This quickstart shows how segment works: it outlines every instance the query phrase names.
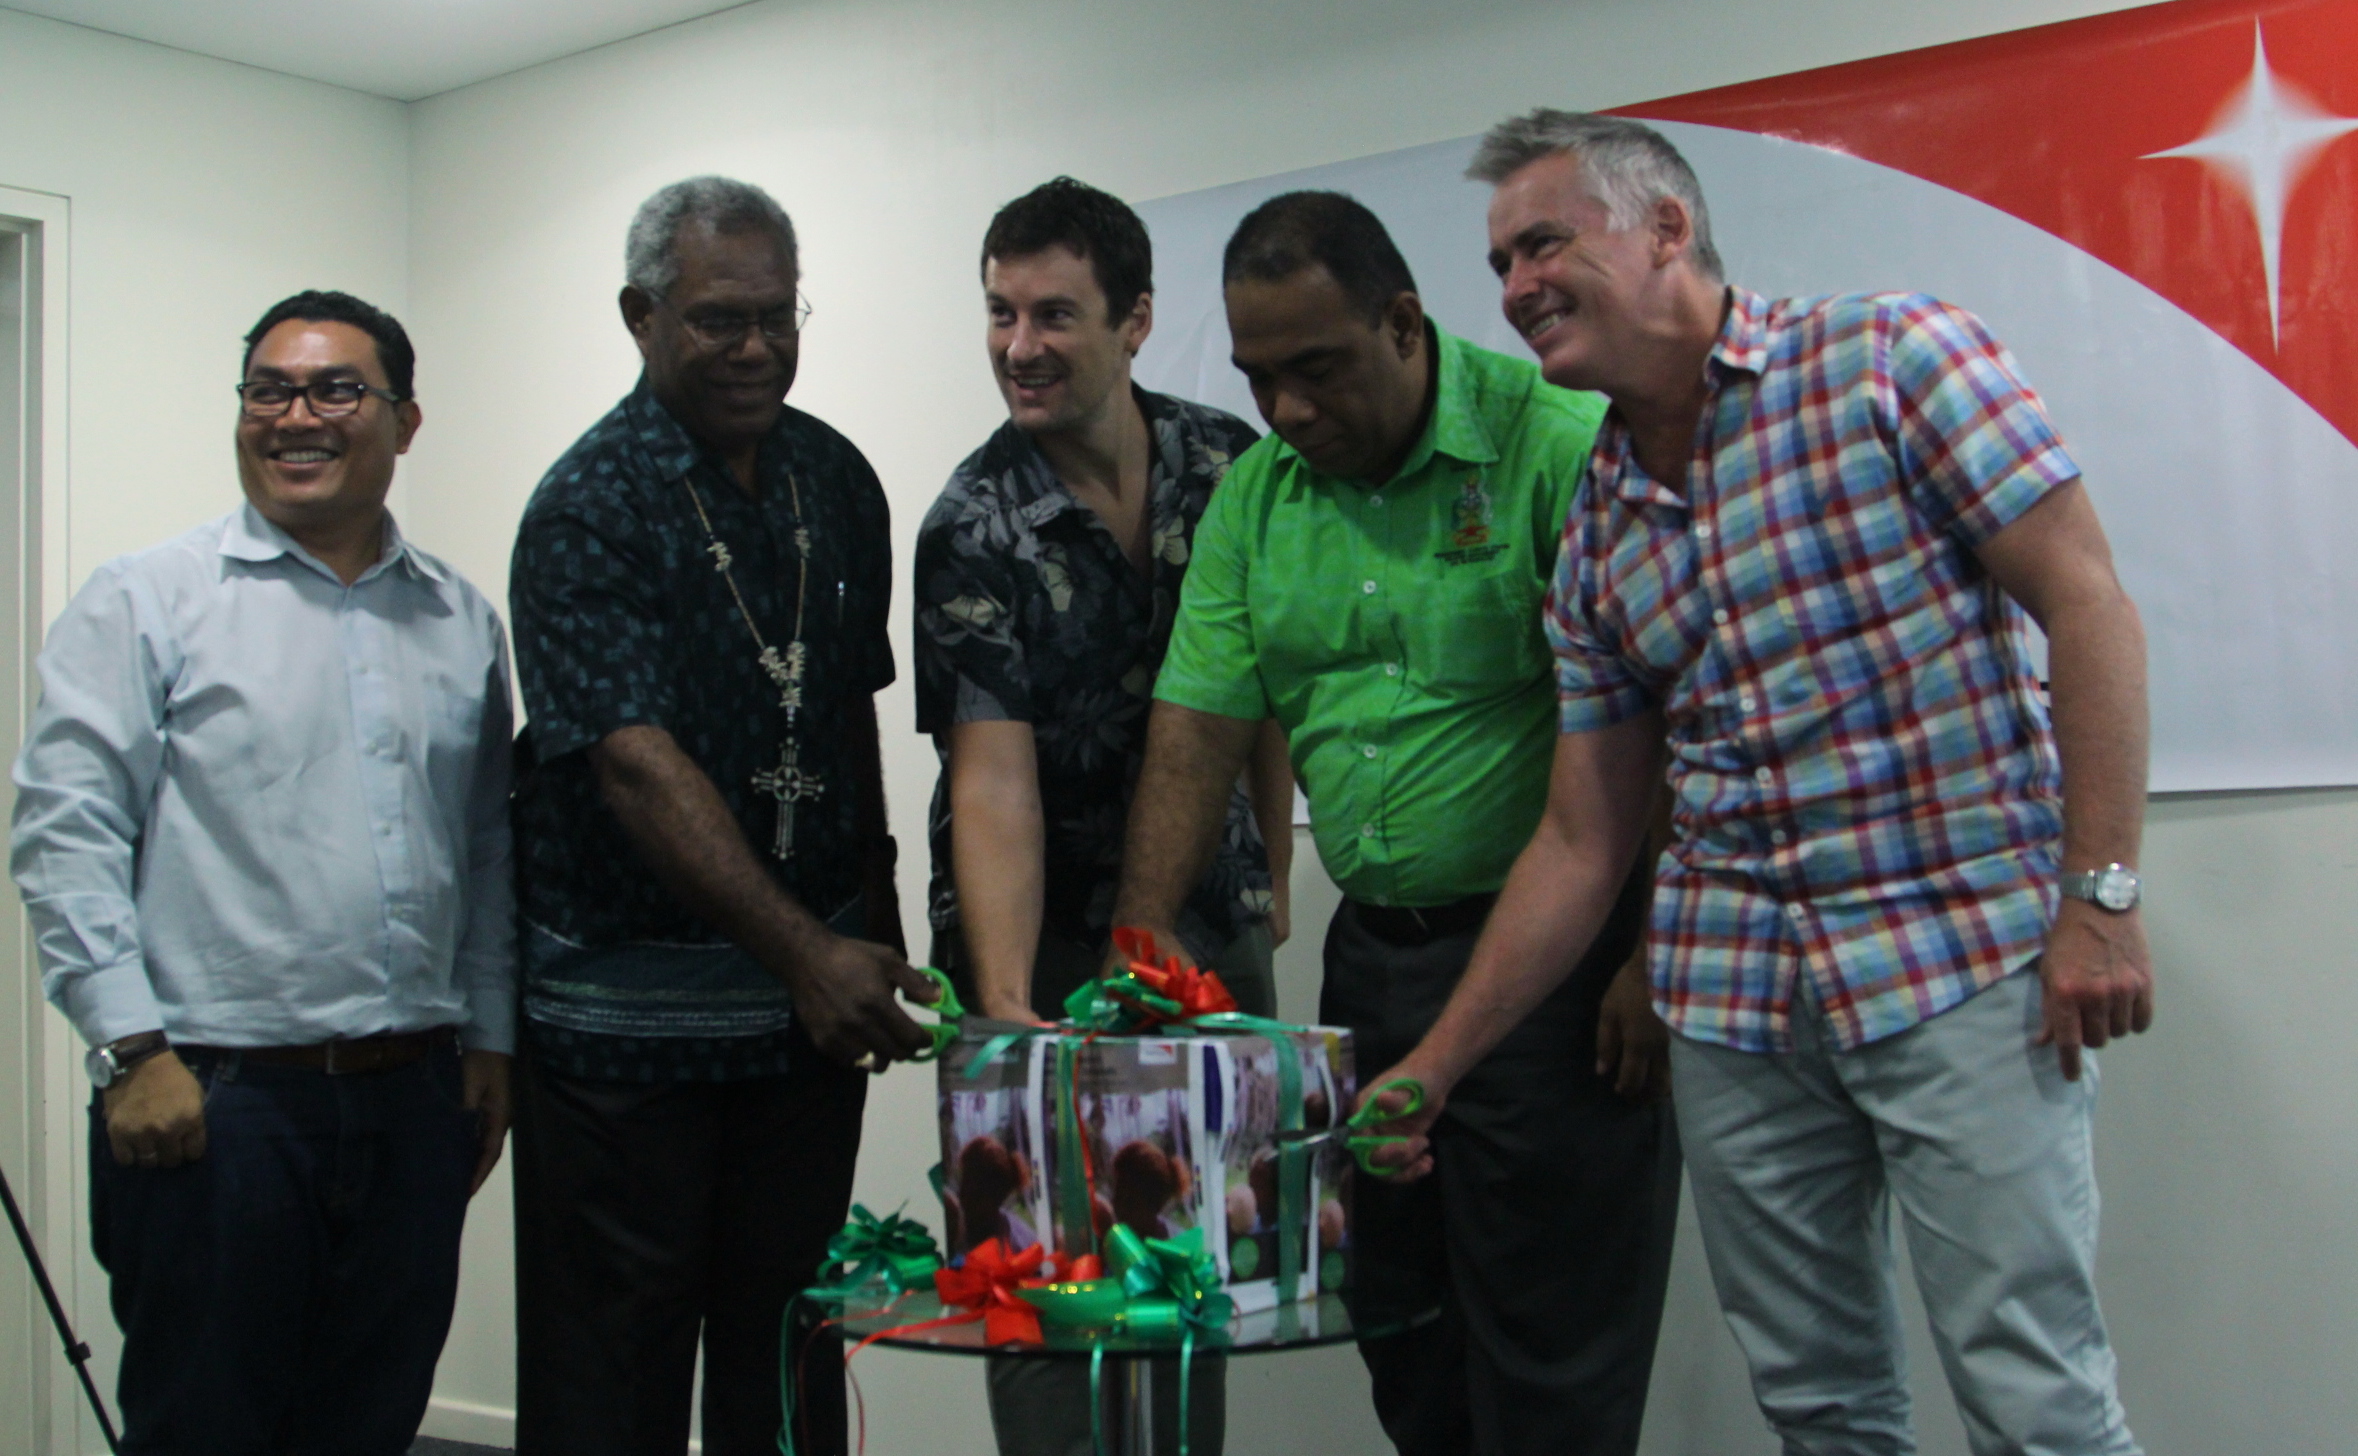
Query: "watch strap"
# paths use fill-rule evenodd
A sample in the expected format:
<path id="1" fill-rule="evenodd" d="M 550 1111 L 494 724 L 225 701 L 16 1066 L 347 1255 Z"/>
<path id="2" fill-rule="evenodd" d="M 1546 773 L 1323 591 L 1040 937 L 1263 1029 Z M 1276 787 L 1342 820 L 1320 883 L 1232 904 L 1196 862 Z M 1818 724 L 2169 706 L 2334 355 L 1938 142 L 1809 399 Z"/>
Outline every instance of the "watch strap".
<path id="1" fill-rule="evenodd" d="M 169 1049 L 170 1044 L 164 1031 L 156 1030 L 132 1035 L 109 1043 L 104 1050 L 118 1077 L 145 1061 Z"/>

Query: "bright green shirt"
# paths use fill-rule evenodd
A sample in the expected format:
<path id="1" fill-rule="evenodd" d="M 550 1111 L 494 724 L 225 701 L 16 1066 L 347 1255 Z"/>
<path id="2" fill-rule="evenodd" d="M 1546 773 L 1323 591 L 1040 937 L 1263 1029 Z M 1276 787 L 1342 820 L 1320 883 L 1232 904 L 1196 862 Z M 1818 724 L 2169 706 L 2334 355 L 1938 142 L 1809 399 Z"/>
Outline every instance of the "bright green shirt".
<path id="1" fill-rule="evenodd" d="M 1327 871 L 1350 897 L 1378 905 L 1430 906 L 1497 889 L 1541 817 L 1557 727 L 1552 665 L 1540 618 L 1563 527 L 1605 409 L 1603 399 L 1545 384 L 1534 364 L 1483 350 L 1436 329 L 1439 376 L 1432 418 L 1393 479 L 1378 487 L 1321 474 L 1272 434 L 1239 457 L 1202 517 L 1157 698 L 1242 720 L 1275 716 L 1288 732 L 1292 762 L 1310 801 L 1313 833 Z"/>

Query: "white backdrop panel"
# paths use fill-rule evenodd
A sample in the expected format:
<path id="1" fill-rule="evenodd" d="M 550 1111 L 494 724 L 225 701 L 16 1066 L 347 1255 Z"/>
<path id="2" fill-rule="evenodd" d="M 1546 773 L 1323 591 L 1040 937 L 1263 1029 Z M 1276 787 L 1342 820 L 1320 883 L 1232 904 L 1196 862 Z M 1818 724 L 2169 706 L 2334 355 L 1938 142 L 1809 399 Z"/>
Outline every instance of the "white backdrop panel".
<path id="1" fill-rule="evenodd" d="M 2347 710 L 2358 673 L 2347 623 L 2358 619 L 2358 587 L 2343 564 L 2358 559 L 2358 447 L 2227 341 L 2147 287 L 2056 237 L 1976 200 L 1890 168 L 1811 146 L 1713 127 L 1659 122 L 1699 173 L 1731 279 L 1770 295 L 1894 289 L 1928 292 L 1978 312 L 2014 352 L 2079 459 L 2150 637 L 2156 792 L 2358 784 L 2358 722 Z M 1498 313 L 1498 285 L 1484 264 L 1486 187 L 1462 179 L 1470 137 L 1169 197 L 1139 207 L 1156 240 L 1158 325 L 1138 363 L 1141 382 L 1259 419 L 1229 355 L 1218 283 L 1219 253 L 1235 223 L 1259 200 L 1300 187 L 1352 193 L 1384 219 L 1415 273 L 1429 312 L 1451 330 L 1499 351 L 1527 352 Z"/>

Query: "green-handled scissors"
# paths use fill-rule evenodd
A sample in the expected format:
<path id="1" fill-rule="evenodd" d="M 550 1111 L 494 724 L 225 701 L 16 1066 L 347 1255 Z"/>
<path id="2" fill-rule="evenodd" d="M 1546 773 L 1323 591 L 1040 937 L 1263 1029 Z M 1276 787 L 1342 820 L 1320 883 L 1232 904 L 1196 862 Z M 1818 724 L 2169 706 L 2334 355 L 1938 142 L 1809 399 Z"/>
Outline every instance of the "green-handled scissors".
<path id="1" fill-rule="evenodd" d="M 933 1039 L 930 1047 L 909 1057 L 912 1062 L 927 1062 L 939 1058 L 958 1037 L 959 1023 L 966 1013 L 946 974 L 931 966 L 915 968 L 936 985 L 940 994 L 933 1003 L 918 1008 L 933 1011 L 938 1018 L 935 1023 L 925 1028 Z"/>
<path id="2" fill-rule="evenodd" d="M 1428 1093 L 1421 1081 L 1410 1076 L 1385 1080 L 1344 1124 L 1345 1129 L 1358 1129 L 1412 1115 L 1423 1107 Z M 1378 1148 L 1408 1142 L 1407 1136 L 1394 1134 L 1373 1134 L 1361 1132 L 1345 1139 L 1345 1146 L 1369 1176 L 1384 1177 L 1399 1170 L 1372 1162 L 1372 1155 Z M 1394 1090 L 1406 1091 L 1408 1098 L 1406 1105 L 1385 1113 L 1378 1105 L 1385 1094 Z"/>

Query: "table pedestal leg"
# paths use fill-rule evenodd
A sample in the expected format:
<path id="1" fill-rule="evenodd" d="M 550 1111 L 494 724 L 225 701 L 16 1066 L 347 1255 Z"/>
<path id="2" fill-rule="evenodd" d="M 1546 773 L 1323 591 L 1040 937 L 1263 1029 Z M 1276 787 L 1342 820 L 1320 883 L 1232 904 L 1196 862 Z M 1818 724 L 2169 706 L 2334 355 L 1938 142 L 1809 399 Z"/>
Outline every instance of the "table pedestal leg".
<path id="1" fill-rule="evenodd" d="M 1155 1438 L 1152 1363 L 1148 1357 L 1126 1359 L 1123 1383 L 1124 1411 L 1120 1449 L 1123 1456 L 1155 1456 Z"/>

